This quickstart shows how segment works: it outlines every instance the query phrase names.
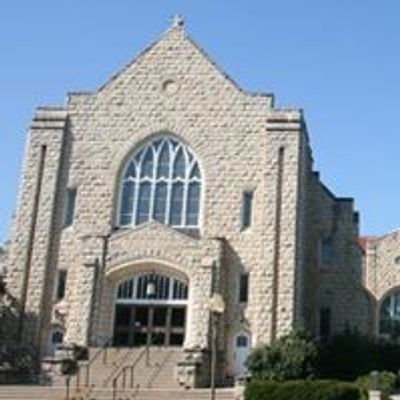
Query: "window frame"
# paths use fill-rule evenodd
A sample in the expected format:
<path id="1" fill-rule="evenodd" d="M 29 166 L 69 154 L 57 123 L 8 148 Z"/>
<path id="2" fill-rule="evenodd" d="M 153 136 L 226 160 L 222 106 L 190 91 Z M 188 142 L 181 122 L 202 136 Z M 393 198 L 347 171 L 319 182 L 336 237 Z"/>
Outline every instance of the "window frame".
<path id="1" fill-rule="evenodd" d="M 378 336 L 383 337 L 390 338 L 393 334 L 394 330 L 398 331 L 400 328 L 400 288 L 396 288 L 395 290 L 390 291 L 390 293 L 383 297 L 382 301 L 379 304 L 377 322 Z M 384 306 L 388 303 L 388 307 L 389 315 L 386 317 L 383 316 Z M 389 333 L 386 329 L 382 329 L 382 323 L 389 324 Z"/>
<path id="2" fill-rule="evenodd" d="M 245 190 L 242 192 L 241 205 L 241 229 L 244 230 L 248 229 L 253 225 L 254 221 L 253 222 L 254 206 L 254 190 L 248 189 L 250 190 Z M 247 209 L 248 211 L 248 217 L 247 214 Z M 249 199 L 249 201 L 246 200 Z"/>
<path id="3" fill-rule="evenodd" d="M 67 277 L 68 273 L 67 269 L 57 269 L 55 284 L 54 289 L 54 301 L 57 302 L 62 301 L 65 297 L 67 285 Z M 60 279 L 63 274 L 64 276 L 63 295 L 62 297 L 59 296 L 60 288 Z"/>
<path id="4" fill-rule="evenodd" d="M 63 223 L 63 228 L 67 228 L 73 225 L 74 223 L 76 212 L 77 191 L 77 187 L 68 187 L 65 192 L 64 204 Z"/>
<path id="5" fill-rule="evenodd" d="M 336 268 L 336 258 L 334 244 L 334 240 L 332 236 L 328 237 L 324 237 L 319 239 L 318 244 L 318 265 L 321 270 L 326 270 L 328 271 Z M 325 251 L 326 247 L 329 243 L 330 249 L 329 248 L 330 255 L 329 259 L 327 259 Z"/>
<path id="6" fill-rule="evenodd" d="M 152 138 L 142 145 L 127 158 L 119 176 L 118 191 L 118 203 L 116 219 L 116 225 L 120 228 L 136 228 L 153 220 L 174 228 L 191 229 L 200 229 L 202 220 L 203 180 L 202 168 L 199 161 L 186 143 L 169 134 L 163 134 Z M 148 181 L 150 185 L 150 195 L 148 209 L 148 217 L 142 221 L 138 221 L 139 194 L 140 189 Z M 182 191 L 180 205 L 180 223 L 171 223 L 173 216 L 172 200 L 175 186 L 182 186 Z M 158 186 L 165 182 L 167 187 L 165 196 L 164 222 L 157 217 L 157 203 L 156 195 Z M 124 203 L 123 193 L 125 185 L 128 181 L 134 182 L 133 198 L 129 213 L 122 214 Z M 143 161 L 150 150 L 152 154 L 152 177 L 142 176 Z M 198 211 L 189 215 L 189 203 L 193 205 L 189 196 L 191 185 L 199 185 L 196 194 L 197 202 L 194 203 Z M 167 146 L 168 152 L 168 176 L 160 174 L 159 167 L 162 163 L 162 153 Z M 184 158 L 185 164 L 184 178 L 173 170 L 181 154 Z M 135 170 L 135 177 L 127 177 L 127 172 L 133 163 Z M 130 223 L 123 222 L 124 218 L 130 218 Z M 192 214 L 195 214 L 196 223 L 190 222 L 194 219 Z"/>
<path id="7" fill-rule="evenodd" d="M 241 272 L 239 275 L 238 279 L 237 298 L 238 303 L 243 305 L 248 303 L 249 295 L 249 290 L 250 284 L 249 286 L 250 281 L 248 272 Z M 245 290 L 245 299 L 242 298 L 242 290 Z M 245 278 L 245 286 L 243 286 L 243 282 Z"/>
<path id="8" fill-rule="evenodd" d="M 120 281 L 115 286 L 114 299 L 115 297 L 115 304 L 159 304 L 184 305 L 188 304 L 189 298 L 189 282 L 177 277 L 157 272 L 144 272 L 132 275 Z M 156 291 L 153 297 L 148 297 L 146 293 L 147 285 L 152 282 L 155 286 Z"/>

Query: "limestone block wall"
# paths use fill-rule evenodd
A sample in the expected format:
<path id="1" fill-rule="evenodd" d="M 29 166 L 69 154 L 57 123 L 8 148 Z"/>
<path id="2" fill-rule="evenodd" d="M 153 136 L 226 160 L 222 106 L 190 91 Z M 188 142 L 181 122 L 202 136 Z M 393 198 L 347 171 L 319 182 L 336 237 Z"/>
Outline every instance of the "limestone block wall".
<path id="1" fill-rule="evenodd" d="M 101 342 L 112 331 L 113 295 L 117 277 L 148 265 L 149 260 L 187 275 L 193 283 L 190 298 L 189 329 L 185 347 L 206 347 L 208 328 L 207 298 L 211 292 L 211 265 L 217 265 L 217 289 L 221 291 L 227 303 L 220 343 L 228 358 L 233 356 L 232 340 L 237 332 L 244 330 L 250 333 L 253 345 L 268 342 L 290 331 L 294 325 L 306 325 L 307 313 L 314 314 L 311 298 L 307 299 L 310 280 L 315 279 L 315 288 L 323 279 L 316 270 L 308 270 L 309 261 L 316 253 L 314 242 L 338 219 L 337 250 L 343 247 L 344 255 L 339 264 L 349 268 L 347 276 L 357 277 L 357 271 L 353 271 L 351 243 L 354 233 L 353 213 L 345 202 L 333 201 L 311 178 L 311 156 L 302 113 L 298 110 L 274 108 L 272 95 L 246 93 L 224 74 L 186 34 L 182 26 L 175 26 L 131 63 L 97 90 L 90 93 L 70 93 L 65 110 L 43 114 L 33 130 L 26 157 L 21 196 L 11 248 L 11 285 L 18 296 L 22 293 L 21 278 L 26 272 L 27 259 L 31 260 L 27 297 L 29 310 L 40 315 L 40 306 L 47 306 L 41 316 L 43 331 L 47 329 L 56 310 L 62 311 L 66 340 L 85 344 Z M 201 217 L 197 240 L 153 222 L 127 232 L 116 230 L 120 173 L 127 158 L 145 142 L 166 132 L 187 144 L 199 161 L 202 176 Z M 43 168 L 43 191 L 38 201 L 38 222 L 32 225 L 40 146 L 47 144 L 49 157 Z M 66 227 L 61 224 L 66 188 L 75 188 L 77 192 L 73 225 Z M 57 269 L 67 269 L 67 288 L 62 307 L 49 300 L 53 291 Z M 243 191 L 254 191 L 251 227 L 243 229 L 241 217 Z M 241 271 L 249 274 L 249 296 L 247 304 L 237 304 L 237 288 Z M 341 213 L 326 217 L 335 204 Z M 25 226 L 33 226 L 30 236 Z M 310 272 L 318 276 L 309 280 Z"/>
<path id="2" fill-rule="evenodd" d="M 10 248 L 7 262 L 9 270 L 7 282 L 10 293 L 19 300 L 21 312 L 27 318 L 21 318 L 17 326 L 16 339 L 39 345 L 43 342 L 43 332 L 47 317 L 46 310 L 48 297 L 51 285 L 49 281 L 57 258 L 57 237 L 56 232 L 60 217 L 59 213 L 60 193 L 59 187 L 62 168 L 63 149 L 65 142 L 65 133 L 67 129 L 67 115 L 65 111 L 60 109 L 38 109 L 34 119 L 31 128 L 25 156 L 17 210 L 10 242 Z"/>
<path id="3" fill-rule="evenodd" d="M 244 93 L 220 72 L 188 38 L 181 28 L 170 31 L 157 43 L 95 93 L 70 95 L 68 109 L 71 125 L 72 149 L 68 185 L 78 187 L 74 235 L 82 236 L 108 232 L 114 223 L 117 206 L 117 185 L 120 168 L 128 155 L 142 143 L 160 132 L 168 131 L 187 143 L 200 161 L 203 177 L 202 209 L 200 234 L 202 238 L 224 237 L 232 251 L 235 261 L 226 266 L 229 283 L 226 287 L 228 294 L 237 280 L 238 267 L 250 271 L 250 298 L 244 313 L 256 342 L 271 340 L 271 294 L 274 259 L 277 245 L 275 241 L 277 184 L 279 148 L 285 148 L 282 182 L 280 225 L 282 236 L 279 243 L 279 271 L 281 288 L 278 292 L 276 326 L 275 330 L 277 335 L 288 331 L 293 324 L 293 288 L 296 253 L 296 223 L 297 201 L 300 118 L 298 111 L 272 110 L 271 97 Z M 241 211 L 242 193 L 246 190 L 254 190 L 254 214 L 251 228 L 243 231 L 241 227 Z M 70 247 L 63 235 L 59 259 L 78 256 L 74 246 Z M 79 280 L 83 267 L 74 262 L 68 281 Z M 293 120 L 294 126 L 284 127 L 273 121 L 275 113 L 278 119 Z M 78 307 L 81 302 L 71 302 L 69 314 L 77 314 L 72 308 Z M 234 321 L 233 312 L 226 317 Z M 174 90 L 166 89 L 173 82 Z M 68 324 L 75 324 L 70 315 Z M 271 121 L 268 128 L 266 122 L 269 117 Z"/>
<path id="4" fill-rule="evenodd" d="M 365 262 L 365 285 L 378 302 L 380 301 L 392 290 L 400 287 L 400 260 L 396 259 L 400 256 L 400 232 L 396 231 L 386 235 L 368 240 L 367 245 L 365 249 L 366 253 Z"/>
<path id="5" fill-rule="evenodd" d="M 358 233 L 358 219 L 353 210 L 352 200 L 336 198 L 319 182 L 319 178 L 316 174 L 310 178 L 310 193 L 312 193 L 312 199 L 310 215 L 310 225 L 308 251 L 308 272 L 309 280 L 307 286 L 308 305 L 307 310 L 310 327 L 313 331 L 318 332 L 318 316 L 320 308 L 328 306 L 331 310 L 331 333 L 340 332 L 346 329 L 355 329 L 364 333 L 369 333 L 371 324 L 371 310 L 368 296 L 363 286 L 361 252 L 357 243 Z M 332 244 L 333 259 L 331 265 L 323 265 L 320 241 L 325 239 L 331 239 Z"/>
<path id="6" fill-rule="evenodd" d="M 373 318 L 372 328 L 373 334 L 379 335 L 379 315 L 382 303 L 386 298 L 395 292 L 400 289 L 400 231 L 395 231 L 382 236 L 361 238 L 361 242 L 363 250 L 363 272 L 364 284 L 370 296 L 372 306 L 371 310 Z"/>
<path id="7" fill-rule="evenodd" d="M 0 246 L 0 276 L 4 276 L 5 275 L 6 265 L 6 254 L 7 256 L 6 250 L 4 247 Z"/>

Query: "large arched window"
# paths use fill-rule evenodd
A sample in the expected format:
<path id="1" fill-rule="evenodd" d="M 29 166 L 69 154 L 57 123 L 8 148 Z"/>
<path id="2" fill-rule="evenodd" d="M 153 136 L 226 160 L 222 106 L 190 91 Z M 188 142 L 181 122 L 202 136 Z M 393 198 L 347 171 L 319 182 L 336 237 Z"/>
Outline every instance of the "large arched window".
<path id="1" fill-rule="evenodd" d="M 199 217 L 201 190 L 201 177 L 198 163 L 189 148 L 171 136 L 163 136 L 155 139 L 143 147 L 129 159 L 123 171 L 120 193 L 119 226 L 136 226 L 151 220 L 156 220 L 162 223 L 176 227 L 197 227 L 199 223 Z"/>
<path id="2" fill-rule="evenodd" d="M 379 333 L 385 335 L 395 338 L 400 337 L 400 290 L 397 290 L 387 297 L 382 303 L 380 308 L 379 323 Z"/>
<path id="3" fill-rule="evenodd" d="M 120 283 L 117 289 L 117 303 L 121 304 L 138 303 L 144 303 L 148 302 L 157 303 L 186 303 L 188 298 L 188 285 L 181 280 L 161 274 L 153 273 L 146 273 L 142 274 L 136 275 Z"/>

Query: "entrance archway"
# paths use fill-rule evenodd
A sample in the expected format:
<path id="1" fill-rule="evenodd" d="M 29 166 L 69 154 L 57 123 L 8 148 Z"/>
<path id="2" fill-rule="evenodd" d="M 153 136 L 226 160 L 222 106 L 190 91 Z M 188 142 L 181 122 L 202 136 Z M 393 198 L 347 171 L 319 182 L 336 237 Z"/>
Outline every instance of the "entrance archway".
<path id="1" fill-rule="evenodd" d="M 182 346 L 185 338 L 186 316 L 187 312 L 188 286 L 183 280 L 157 273 L 142 273 L 134 275 L 120 283 L 116 289 L 114 329 L 114 345 L 124 347 L 149 345 L 168 346 Z"/>

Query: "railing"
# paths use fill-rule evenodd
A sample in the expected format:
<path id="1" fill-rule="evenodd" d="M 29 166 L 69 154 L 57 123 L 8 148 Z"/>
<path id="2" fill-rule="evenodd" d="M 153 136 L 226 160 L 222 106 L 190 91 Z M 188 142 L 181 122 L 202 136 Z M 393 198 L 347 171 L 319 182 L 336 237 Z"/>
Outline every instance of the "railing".
<path id="1" fill-rule="evenodd" d="M 76 377 L 76 389 L 79 390 L 81 382 L 81 375 L 83 367 L 85 368 L 85 382 L 84 386 L 88 388 L 90 381 L 90 369 L 95 360 L 97 360 L 102 353 L 102 363 L 105 364 L 107 363 L 108 353 L 108 348 L 112 342 L 113 338 L 114 337 L 110 337 L 96 352 L 90 360 L 86 363 L 78 366 Z"/>
<path id="2" fill-rule="evenodd" d="M 147 387 L 152 387 L 157 378 L 158 377 L 165 366 L 171 358 L 173 354 L 173 350 L 168 350 L 170 351 L 167 351 L 164 357 L 161 361 L 160 363 L 153 365 L 156 367 L 153 372 L 149 377 L 147 381 Z"/>
<path id="3" fill-rule="evenodd" d="M 113 400 L 116 400 L 117 396 L 117 387 L 120 379 L 122 379 L 122 387 L 124 390 L 127 386 L 127 371 L 129 371 L 129 375 L 130 381 L 129 388 L 133 389 L 134 385 L 134 376 L 135 368 L 139 362 L 143 357 L 146 353 L 146 348 L 144 348 L 139 354 L 138 356 L 132 365 L 124 366 L 120 371 L 114 378 L 112 384 L 112 396 Z"/>
<path id="4" fill-rule="evenodd" d="M 110 371 L 109 372 L 106 377 L 103 381 L 103 386 L 109 386 L 110 381 L 111 383 L 115 375 L 119 373 L 120 370 L 122 365 L 126 365 L 132 362 L 132 357 L 131 353 L 135 352 L 134 353 L 134 355 L 137 356 L 136 348 L 132 347 L 133 348 L 118 348 L 120 349 L 118 350 L 122 352 L 122 356 L 120 355 L 118 359 L 116 364 L 114 364 L 114 368 Z"/>

